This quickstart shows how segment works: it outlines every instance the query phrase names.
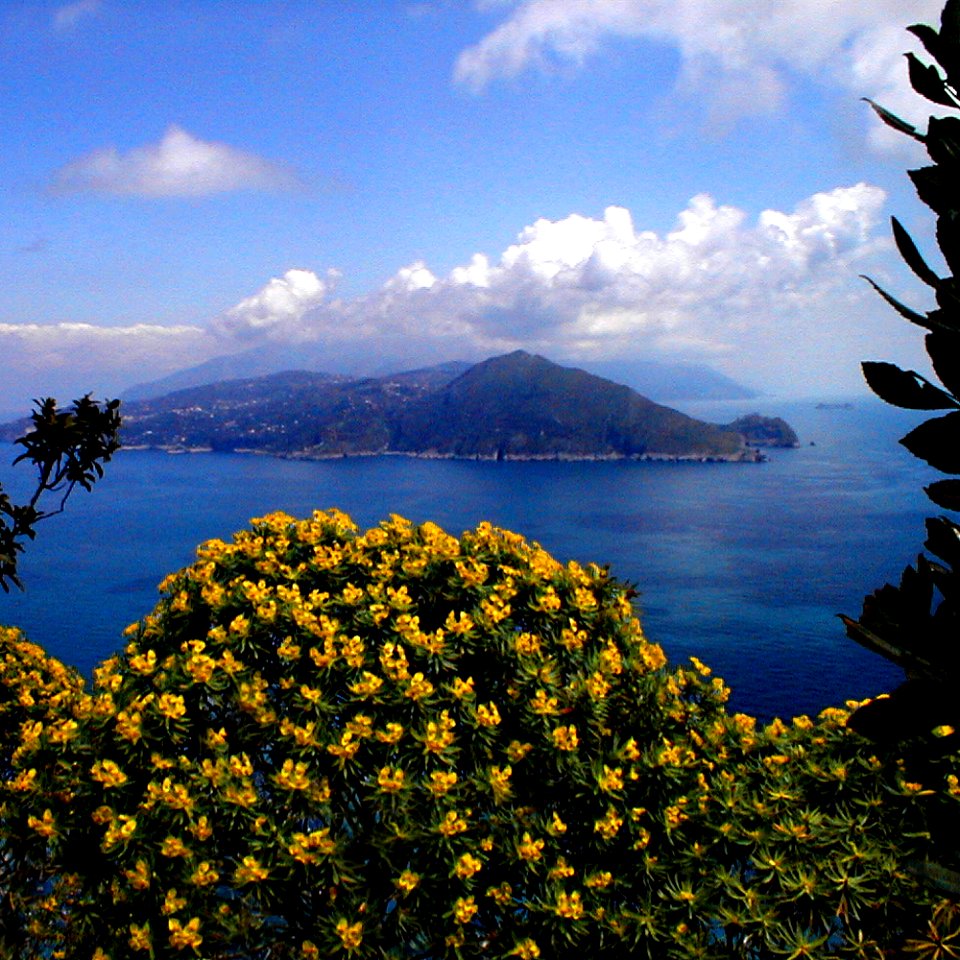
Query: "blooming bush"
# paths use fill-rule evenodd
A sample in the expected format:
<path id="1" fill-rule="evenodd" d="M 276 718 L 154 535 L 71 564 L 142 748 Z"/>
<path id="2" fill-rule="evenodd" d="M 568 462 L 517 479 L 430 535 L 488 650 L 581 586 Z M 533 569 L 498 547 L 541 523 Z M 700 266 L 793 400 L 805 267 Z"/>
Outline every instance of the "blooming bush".
<path id="1" fill-rule="evenodd" d="M 913 784 L 894 756 L 878 755 L 845 727 L 846 709 L 766 726 L 725 710 L 726 689 L 701 662 L 670 670 L 660 648 L 645 638 L 631 604 L 631 589 L 597 566 L 561 565 L 537 545 L 486 524 L 456 539 L 432 524 L 415 527 L 397 516 L 361 534 L 347 516 L 332 510 L 300 522 L 280 513 L 258 519 L 231 542 L 204 543 L 193 565 L 165 580 L 156 611 L 130 628 L 125 651 L 98 667 L 92 692 L 80 693 L 74 675 L 43 660 L 37 672 L 16 634 L 0 635 L 25 691 L 44 683 L 61 692 L 44 715 L 6 723 L 9 764 L 3 773 L 5 864 L 44 864 L 31 884 L 5 885 L 4 922 L 27 932 L 30 956 L 114 960 L 129 957 L 277 958 L 354 957 L 833 956 L 848 948 L 865 956 L 911 935 L 919 913 L 939 899 L 906 864 L 925 855 L 929 817 L 957 810 L 956 750 L 942 750 L 936 782 Z"/>

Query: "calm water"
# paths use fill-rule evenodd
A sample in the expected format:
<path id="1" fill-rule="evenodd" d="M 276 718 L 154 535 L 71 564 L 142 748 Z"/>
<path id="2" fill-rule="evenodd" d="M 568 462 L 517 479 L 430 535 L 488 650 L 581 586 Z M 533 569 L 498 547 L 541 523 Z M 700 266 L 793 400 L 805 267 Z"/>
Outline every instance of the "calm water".
<path id="1" fill-rule="evenodd" d="M 766 464 L 489 463 L 373 458 L 304 463 L 231 455 L 176 456 L 147 452 L 121 453 L 93 495 L 75 494 L 64 515 L 45 522 L 21 565 L 27 593 L 0 596 L 0 621 L 21 626 L 34 641 L 85 672 L 120 645 L 122 628 L 152 609 L 162 575 L 191 562 L 195 544 L 212 537 L 227 538 L 251 517 L 276 509 L 307 516 L 314 508 L 340 507 L 366 527 L 395 511 L 419 523 L 430 518 L 455 534 L 486 519 L 539 541 L 558 558 L 609 563 L 614 574 L 638 585 L 646 630 L 675 661 L 695 653 L 733 686 L 733 706 L 765 716 L 814 711 L 843 699 L 874 694 L 899 682 L 899 672 L 847 640 L 836 613 L 858 614 L 863 596 L 899 574 L 923 546 L 923 517 L 936 512 L 920 488 L 936 476 L 895 442 L 918 418 L 867 399 L 850 409 L 816 409 L 815 403 L 762 403 L 761 412 L 786 416 L 801 436 L 801 449 L 772 451 Z M 758 407 L 755 402 L 689 406 L 689 412 L 722 422 Z M 27 476 L 23 466 L 0 474 L 11 490 L 23 489 Z M 2 447 L 0 462 L 9 463 L 15 451 Z"/>

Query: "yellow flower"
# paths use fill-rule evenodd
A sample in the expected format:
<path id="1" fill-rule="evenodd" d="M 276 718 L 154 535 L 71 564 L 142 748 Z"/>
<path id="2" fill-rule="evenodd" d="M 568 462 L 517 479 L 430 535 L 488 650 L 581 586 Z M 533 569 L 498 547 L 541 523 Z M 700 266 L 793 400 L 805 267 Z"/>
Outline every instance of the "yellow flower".
<path id="1" fill-rule="evenodd" d="M 495 887 L 490 887 L 486 890 L 485 895 L 493 899 L 498 905 L 503 906 L 507 905 L 512 898 L 512 886 L 507 882 L 503 882 Z"/>
<path id="2" fill-rule="evenodd" d="M 468 879 L 481 870 L 483 865 L 481 861 L 469 853 L 464 853 L 458 860 L 455 867 L 455 872 L 456 876 L 462 879 Z"/>
<path id="3" fill-rule="evenodd" d="M 430 776 L 430 783 L 428 789 L 436 796 L 442 796 L 449 792 L 457 782 L 458 777 L 455 771 L 433 771 Z"/>
<path id="4" fill-rule="evenodd" d="M 217 882 L 219 878 L 219 873 L 207 861 L 203 861 L 198 866 L 191 876 L 190 881 L 196 886 L 206 886 Z"/>
<path id="5" fill-rule="evenodd" d="M 525 656 L 533 655 L 539 652 L 541 648 L 541 641 L 539 637 L 533 634 L 526 632 L 522 632 L 515 637 L 514 644 L 514 648 L 518 655 Z"/>
<path id="6" fill-rule="evenodd" d="M 397 743 L 402 737 L 404 732 L 403 726 L 395 722 L 389 722 L 383 731 L 376 731 L 375 736 L 378 741 L 389 744 Z"/>
<path id="7" fill-rule="evenodd" d="M 383 684 L 383 679 L 368 671 L 363 671 L 362 680 L 355 683 L 350 686 L 350 690 L 357 696 L 366 697 L 374 695 L 379 691 Z"/>
<path id="8" fill-rule="evenodd" d="M 363 926 L 361 921 L 351 924 L 344 918 L 341 918 L 336 925 L 336 932 L 343 944 L 343 948 L 349 952 L 358 948 L 362 942 L 362 932 Z"/>
<path id="9" fill-rule="evenodd" d="M 409 870 L 404 870 L 396 880 L 396 884 L 404 894 L 408 894 L 417 887 L 421 879 L 419 875 Z"/>
<path id="10" fill-rule="evenodd" d="M 456 725 L 455 721 L 451 719 L 447 710 L 443 710 L 438 721 L 428 721 L 424 742 L 427 751 L 437 753 L 441 752 L 453 743 L 455 737 L 452 731 Z"/>
<path id="11" fill-rule="evenodd" d="M 477 707 L 476 715 L 478 724 L 482 726 L 492 727 L 500 724 L 501 718 L 497 706 L 491 701 L 487 706 L 481 705 Z"/>
<path id="12" fill-rule="evenodd" d="M 613 881 L 612 873 L 608 871 L 601 871 L 591 875 L 585 879 L 585 885 L 590 888 L 602 889 L 610 885 Z"/>
<path id="13" fill-rule="evenodd" d="M 172 858 L 175 857 L 190 857 L 192 854 L 189 848 L 184 845 L 180 839 L 172 836 L 167 836 L 161 844 L 161 855 Z"/>
<path id="14" fill-rule="evenodd" d="M 556 915 L 565 919 L 578 919 L 583 916 L 584 910 L 581 900 L 580 892 L 576 891 L 569 895 L 565 891 L 561 891 L 557 895 L 555 910 Z"/>
<path id="15" fill-rule="evenodd" d="M 547 875 L 549 880 L 563 879 L 574 875 L 575 871 L 566 861 L 564 857 L 559 857 L 554 866 L 549 870 Z"/>
<path id="16" fill-rule="evenodd" d="M 594 825 L 594 832 L 598 833 L 606 840 L 612 839 L 619 831 L 623 823 L 622 819 L 613 807 L 609 807 L 607 812 L 604 817 L 596 821 Z"/>
<path id="17" fill-rule="evenodd" d="M 530 702 L 530 706 L 534 713 L 545 716 L 555 715 L 560 714 L 558 698 L 548 696 L 545 690 L 539 689 Z"/>
<path id="18" fill-rule="evenodd" d="M 408 686 L 404 693 L 405 696 L 415 701 L 419 701 L 429 696 L 434 692 L 434 686 L 430 681 L 425 679 L 423 673 L 417 672 L 411 678 Z"/>
<path id="19" fill-rule="evenodd" d="M 399 792 L 404 787 L 405 774 L 403 770 L 399 767 L 392 769 L 388 766 L 385 766 L 379 770 L 378 781 L 379 788 L 382 792 L 391 793 Z"/>
<path id="20" fill-rule="evenodd" d="M 127 777 L 114 761 L 110 760 L 97 761 L 91 768 L 90 773 L 93 778 L 101 783 L 106 788 L 118 787 L 127 781 Z"/>
<path id="21" fill-rule="evenodd" d="M 551 824 L 547 829 L 550 834 L 556 836 L 565 833 L 567 830 L 567 826 L 557 813 L 553 811 Z"/>
<path id="22" fill-rule="evenodd" d="M 183 927 L 176 918 L 169 918 L 168 923 L 170 934 L 168 939 L 171 946 L 177 949 L 187 947 L 198 948 L 204 939 L 199 933 L 200 923 L 199 917 L 194 917 Z"/>
<path id="23" fill-rule="evenodd" d="M 470 921 L 478 911 L 478 907 L 475 903 L 473 895 L 466 898 L 461 897 L 456 900 L 453 910 L 453 914 L 458 923 L 463 924 L 469 923 Z"/>
<path id="24" fill-rule="evenodd" d="M 269 874 L 269 869 L 262 866 L 258 859 L 252 856 L 245 856 L 241 864 L 235 869 L 233 878 L 235 883 L 242 884 L 263 881 Z"/>
<path id="25" fill-rule="evenodd" d="M 177 912 L 182 909 L 186 904 L 186 898 L 178 897 L 176 888 L 171 888 L 166 892 L 164 903 L 161 908 L 161 912 L 165 915 L 169 915 Z"/>
<path id="26" fill-rule="evenodd" d="M 506 752 L 509 759 L 515 763 L 521 760 L 533 749 L 533 745 L 529 743 L 521 743 L 514 739 L 508 746 Z"/>
<path id="27" fill-rule="evenodd" d="M 473 676 L 465 680 L 456 676 L 452 686 L 452 695 L 458 699 L 462 699 L 465 697 L 472 696 L 474 692 L 473 687 L 474 683 Z"/>
<path id="28" fill-rule="evenodd" d="M 540 839 L 533 840 L 529 832 L 525 832 L 521 841 L 516 847 L 518 856 L 523 860 L 530 861 L 536 861 L 541 858 L 544 845 L 544 840 Z"/>
<path id="29" fill-rule="evenodd" d="M 446 813 L 444 817 L 437 826 L 437 830 L 443 835 L 448 837 L 454 836 L 467 830 L 468 826 L 465 820 L 454 809 Z"/>
<path id="30" fill-rule="evenodd" d="M 496 802 L 500 803 L 509 798 L 512 792 L 510 784 L 510 780 L 512 773 L 512 769 L 509 765 L 502 768 L 498 766 L 494 766 L 488 769 L 488 779 Z"/>
<path id="31" fill-rule="evenodd" d="M 612 769 L 604 764 L 603 769 L 603 773 L 598 780 L 598 784 L 601 790 L 608 793 L 611 793 L 622 790 L 624 786 L 622 768 L 618 767 Z"/>
<path id="32" fill-rule="evenodd" d="M 293 759 L 285 759 L 280 772 L 275 775 L 275 781 L 282 788 L 293 791 L 304 790 L 308 788 L 311 782 L 307 774 L 307 764 L 303 762 L 294 763 Z"/>
<path id="33" fill-rule="evenodd" d="M 157 656 L 155 651 L 151 649 L 144 654 L 136 654 L 130 657 L 129 662 L 129 666 L 133 671 L 142 675 L 148 675 L 156 669 L 157 661 Z"/>
<path id="34" fill-rule="evenodd" d="M 150 874 L 148 865 L 144 860 L 138 859 L 133 869 L 126 869 L 124 873 L 129 883 L 134 889 L 141 890 L 149 888 L 150 884 Z"/>
<path id="35" fill-rule="evenodd" d="M 125 739 L 135 743 L 141 739 L 142 733 L 141 727 L 142 717 L 139 712 L 132 712 L 123 710 L 118 713 L 116 720 L 116 729 L 118 734 Z"/>
<path id="36" fill-rule="evenodd" d="M 42 818 L 37 818 L 33 816 L 29 816 L 27 822 L 29 827 L 41 836 L 48 838 L 55 836 L 57 832 L 55 821 L 51 810 L 48 808 L 43 811 Z"/>
<path id="37" fill-rule="evenodd" d="M 540 956 L 540 950 L 536 942 L 530 938 L 526 938 L 516 944 L 512 950 L 508 953 L 508 956 L 516 956 L 521 960 L 537 960 Z"/>
<path id="38" fill-rule="evenodd" d="M 555 747 L 561 751 L 575 751 L 578 747 L 579 743 L 576 726 L 574 725 L 556 727 L 552 732 L 552 737 Z"/>
<path id="39" fill-rule="evenodd" d="M 183 697 L 176 694 L 162 693 L 156 703 L 158 711 L 166 717 L 175 720 L 185 715 L 186 709 Z"/>
<path id="40" fill-rule="evenodd" d="M 130 948 L 135 951 L 145 951 L 150 950 L 152 946 L 149 927 L 149 923 L 139 926 L 131 922 L 129 926 L 130 935 L 128 941 Z"/>

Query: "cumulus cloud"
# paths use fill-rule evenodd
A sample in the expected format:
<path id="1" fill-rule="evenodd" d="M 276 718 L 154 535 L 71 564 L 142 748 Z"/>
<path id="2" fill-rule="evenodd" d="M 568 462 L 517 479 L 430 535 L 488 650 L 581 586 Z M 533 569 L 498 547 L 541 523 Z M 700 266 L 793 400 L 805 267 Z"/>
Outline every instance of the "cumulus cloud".
<path id="1" fill-rule="evenodd" d="M 134 148 L 123 154 L 113 146 L 96 150 L 61 167 L 52 177 L 51 190 L 57 193 L 93 193 L 153 197 L 195 197 L 242 190 L 270 191 L 291 189 L 296 186 L 296 177 L 283 166 L 225 144 L 201 140 L 176 125 L 171 125 L 158 143 Z"/>
<path id="2" fill-rule="evenodd" d="M 610 206 L 600 219 L 576 214 L 557 220 L 541 219 L 526 227 L 496 260 L 479 253 L 439 278 L 421 261 L 402 268 L 376 292 L 349 300 L 326 297 L 314 275 L 309 285 L 323 301 L 307 309 L 273 310 L 265 324 L 220 325 L 220 333 L 248 337 L 261 333 L 275 341 L 315 342 L 337 359 L 371 360 L 478 358 L 519 347 L 557 358 L 589 359 L 666 356 L 706 360 L 740 376 L 746 367 L 778 369 L 778 377 L 809 378 L 812 364 L 825 377 L 843 365 L 855 378 L 857 366 L 842 344 L 864 343 L 866 327 L 851 319 L 846 333 L 836 328 L 837 311 L 849 318 L 883 311 L 857 276 L 890 247 L 876 229 L 886 197 L 881 189 L 863 183 L 812 195 L 790 211 L 766 210 L 753 220 L 743 211 L 704 195 L 694 197 L 665 235 L 637 228 L 628 209 Z M 246 316 L 263 291 L 228 312 L 227 318 Z"/>
<path id="3" fill-rule="evenodd" d="M 53 27 L 60 32 L 72 31 L 83 18 L 99 13 L 102 5 L 101 0 L 76 0 L 76 2 L 68 3 L 57 8 L 53 17 Z"/>
<path id="4" fill-rule="evenodd" d="M 328 270 L 325 280 L 312 271 L 303 269 L 289 269 L 281 278 L 273 278 L 259 291 L 243 300 L 214 321 L 213 330 L 220 335 L 240 339 L 248 339 L 264 335 L 268 336 L 279 331 L 285 340 L 292 341 L 303 338 L 297 333 L 303 314 L 322 303 L 334 286 L 339 274 L 336 270 Z"/>
<path id="5" fill-rule="evenodd" d="M 678 91 L 706 99 L 712 112 L 730 120 L 738 115 L 774 112 L 783 106 L 791 73 L 837 83 L 857 95 L 880 99 L 909 114 L 918 108 L 905 79 L 902 52 L 915 45 L 903 28 L 910 22 L 939 23 L 940 0 L 874 0 L 870 3 L 810 0 L 596 0 L 517 0 L 508 4 L 506 18 L 486 36 L 460 54 L 455 67 L 455 80 L 478 92 L 497 79 L 517 77 L 526 70 L 548 68 L 557 63 L 580 65 L 599 52 L 608 38 L 640 38 L 673 46 L 682 55 Z M 872 138 L 880 147 L 889 144 L 885 134 Z"/>
<path id="6" fill-rule="evenodd" d="M 213 320 L 209 328 L 148 325 L 101 327 L 88 324 L 0 324 L 0 410 L 12 410 L 32 395 L 108 394 L 220 355 L 261 345 L 275 350 L 292 343 L 292 355 L 331 372 L 373 373 L 453 359 L 479 359 L 522 347 L 567 362 L 664 358 L 698 360 L 767 390 L 797 393 L 858 388 L 860 359 L 876 357 L 878 341 L 887 353 L 916 367 L 922 356 L 917 337 L 856 275 L 867 271 L 901 293 L 884 268 L 898 261 L 880 224 L 885 195 L 880 188 L 863 183 L 810 195 L 791 210 L 766 210 L 755 216 L 701 193 L 679 211 L 672 229 L 662 233 L 639 228 L 629 210 L 611 205 L 598 217 L 573 214 L 557 220 L 541 219 L 525 227 L 497 257 L 479 253 L 440 276 L 419 260 L 401 268 L 377 290 L 351 299 L 336 296 L 337 271 L 287 270 Z"/>

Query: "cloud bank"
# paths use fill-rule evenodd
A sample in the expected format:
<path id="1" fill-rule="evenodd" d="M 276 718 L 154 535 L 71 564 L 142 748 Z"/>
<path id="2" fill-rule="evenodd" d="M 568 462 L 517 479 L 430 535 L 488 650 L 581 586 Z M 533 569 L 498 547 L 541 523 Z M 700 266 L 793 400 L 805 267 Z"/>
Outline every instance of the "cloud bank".
<path id="1" fill-rule="evenodd" d="M 55 30 L 59 32 L 68 32 L 75 28 L 79 22 L 86 17 L 95 15 L 99 13 L 102 5 L 101 0 L 78 0 L 58 7 L 53 15 L 53 25 Z"/>
<path id="2" fill-rule="evenodd" d="M 225 144 L 200 140 L 176 125 L 171 125 L 158 143 L 134 148 L 123 154 L 113 147 L 96 150 L 61 167 L 53 176 L 50 187 L 54 193 L 95 193 L 125 196 L 161 197 L 196 197 L 243 190 L 274 191 L 291 189 L 297 185 L 296 177 L 285 167 Z"/>
<path id="3" fill-rule="evenodd" d="M 695 196 L 679 215 L 674 229 L 663 235 L 636 229 L 629 210 L 610 206 L 599 219 L 574 214 L 557 221 L 542 219 L 526 227 L 495 262 L 481 252 L 440 278 L 420 261 L 400 269 L 376 292 L 347 301 L 330 296 L 326 282 L 297 270 L 220 316 L 215 326 L 219 336 L 246 343 L 257 338 L 272 342 L 317 343 L 333 358 L 359 360 L 477 358 L 516 348 L 535 350 L 554 358 L 589 359 L 664 356 L 706 360 L 737 376 L 750 369 L 754 380 L 766 380 L 765 367 L 799 382 L 812 377 L 811 364 L 828 377 L 842 362 L 856 378 L 856 364 L 842 348 L 845 334 L 834 325 L 837 311 L 852 317 L 862 306 L 865 317 L 878 306 L 856 275 L 889 244 L 875 233 L 886 196 L 881 189 L 863 183 L 810 196 L 790 212 L 765 210 L 751 223 L 743 210 L 719 204 L 708 195 Z M 311 290 L 320 301 L 309 309 L 291 308 L 289 286 Z M 858 349 L 867 332 L 853 325 L 851 349 Z M 838 356 L 824 367 L 822 353 Z"/>
<path id="4" fill-rule="evenodd" d="M 611 205 L 600 218 L 574 214 L 558 220 L 540 219 L 522 229 L 514 242 L 494 258 L 480 252 L 440 277 L 421 261 L 402 267 L 378 289 L 360 297 L 340 298 L 336 289 L 337 272 L 290 269 L 215 318 L 208 327 L 143 325 L 107 328 L 86 324 L 0 324 L 0 376 L 17 395 L 0 396 L 0 409 L 41 393 L 112 392 L 221 355 L 261 346 L 272 349 L 295 344 L 294 353 L 331 372 L 373 372 L 453 359 L 478 359 L 522 347 L 564 362 L 666 358 L 705 362 L 738 379 L 775 392 L 843 391 L 860 387 L 859 360 L 873 356 L 878 339 L 903 359 L 904 344 L 912 343 L 901 322 L 856 275 L 867 271 L 889 284 L 883 264 L 896 262 L 884 229 L 878 229 L 886 196 L 880 188 L 862 183 L 811 195 L 790 211 L 766 210 L 755 217 L 704 194 L 693 197 L 664 234 L 636 228 L 629 210 Z"/>
<path id="5" fill-rule="evenodd" d="M 906 83 L 902 52 L 916 46 L 903 27 L 908 22 L 939 23 L 940 0 L 775 0 L 508 0 L 506 18 L 480 41 L 460 53 L 454 71 L 455 80 L 478 93 L 498 80 L 515 78 L 529 70 L 549 70 L 562 63 L 580 66 L 601 52 L 606 41 L 624 38 L 643 39 L 673 46 L 682 58 L 676 91 L 706 101 L 713 117 L 728 120 L 747 115 L 777 112 L 784 104 L 791 74 L 839 84 L 856 95 L 880 99 L 894 111 L 917 112 L 917 102 Z M 872 139 L 877 146 L 887 146 L 891 140 L 878 132 Z"/>

